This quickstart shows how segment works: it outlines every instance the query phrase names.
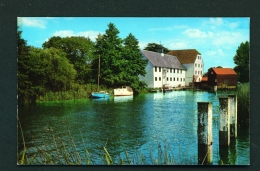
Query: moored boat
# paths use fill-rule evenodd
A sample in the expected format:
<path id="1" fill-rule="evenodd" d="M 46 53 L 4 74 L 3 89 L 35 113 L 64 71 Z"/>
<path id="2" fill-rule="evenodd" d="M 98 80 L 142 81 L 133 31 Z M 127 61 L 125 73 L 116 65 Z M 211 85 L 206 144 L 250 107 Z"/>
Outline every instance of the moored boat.
<path id="1" fill-rule="evenodd" d="M 114 89 L 114 96 L 129 96 L 133 95 L 133 91 L 131 87 L 127 86 L 122 86 L 124 87 Z"/>
<path id="2" fill-rule="evenodd" d="M 92 92 L 91 94 L 92 98 L 103 98 L 111 96 L 110 95 L 110 94 L 104 91 L 99 91 L 99 84 L 100 70 L 100 57 L 99 55 L 99 59 L 98 72 L 98 91 L 96 92 Z"/>
<path id="3" fill-rule="evenodd" d="M 91 94 L 93 99 L 94 98 L 103 98 L 111 96 L 110 95 L 110 94 L 104 91 L 101 91 L 97 92 L 92 92 Z"/>

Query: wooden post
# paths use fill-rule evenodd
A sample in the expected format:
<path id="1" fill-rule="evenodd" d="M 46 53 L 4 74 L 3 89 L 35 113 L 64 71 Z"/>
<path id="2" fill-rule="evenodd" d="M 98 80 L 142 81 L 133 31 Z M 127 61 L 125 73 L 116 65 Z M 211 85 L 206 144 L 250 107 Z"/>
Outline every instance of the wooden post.
<path id="1" fill-rule="evenodd" d="M 222 146 L 229 146 L 230 142 L 230 108 L 230 101 L 229 97 L 219 97 L 219 145 Z"/>
<path id="2" fill-rule="evenodd" d="M 197 103 L 198 105 L 198 164 L 212 164 L 212 143 L 213 145 L 212 138 L 212 103 L 210 102 L 199 102 Z"/>
<path id="3" fill-rule="evenodd" d="M 235 95 L 228 95 L 228 96 L 230 99 L 230 137 L 232 138 L 236 138 L 237 136 L 237 96 Z"/>

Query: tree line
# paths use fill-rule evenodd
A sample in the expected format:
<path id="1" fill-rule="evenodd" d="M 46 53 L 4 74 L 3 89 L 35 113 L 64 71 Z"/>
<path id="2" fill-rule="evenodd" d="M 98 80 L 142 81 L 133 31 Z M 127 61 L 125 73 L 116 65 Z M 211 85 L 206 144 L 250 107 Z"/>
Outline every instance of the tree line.
<path id="1" fill-rule="evenodd" d="M 43 43 L 42 48 L 37 48 L 32 46 L 28 46 L 26 41 L 22 37 L 22 31 L 18 29 L 17 33 L 18 53 L 18 101 L 20 105 L 26 102 L 35 103 L 38 98 L 49 92 L 58 92 L 72 90 L 77 84 L 77 86 L 89 84 L 97 84 L 98 75 L 98 59 L 100 56 L 100 84 L 110 88 L 113 88 L 128 85 L 132 87 L 136 93 L 141 92 L 146 86 L 145 82 L 140 81 L 138 76 L 140 75 L 144 76 L 146 73 L 145 68 L 147 64 L 147 60 L 144 60 L 140 52 L 139 43 L 135 36 L 130 33 L 126 38 L 122 39 L 118 36 L 120 32 L 113 23 L 109 23 L 107 29 L 104 34 L 99 34 L 94 42 L 89 38 L 77 36 L 63 38 L 58 36 L 53 36 L 47 41 Z"/>

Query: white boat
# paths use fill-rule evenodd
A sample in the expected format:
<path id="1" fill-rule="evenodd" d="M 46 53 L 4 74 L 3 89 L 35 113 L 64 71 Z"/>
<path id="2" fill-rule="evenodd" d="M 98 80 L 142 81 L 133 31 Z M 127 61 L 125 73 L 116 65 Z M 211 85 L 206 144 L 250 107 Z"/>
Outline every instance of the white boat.
<path id="1" fill-rule="evenodd" d="M 114 89 L 114 96 L 132 96 L 133 95 L 133 91 L 131 87 L 127 86 L 122 86 L 124 87 Z"/>
<path id="2" fill-rule="evenodd" d="M 99 59 L 98 72 L 98 91 L 96 92 L 92 92 L 91 94 L 92 98 L 103 98 L 111 96 L 110 95 L 110 94 L 104 91 L 99 91 L 99 84 L 100 70 L 100 57 L 99 55 Z"/>

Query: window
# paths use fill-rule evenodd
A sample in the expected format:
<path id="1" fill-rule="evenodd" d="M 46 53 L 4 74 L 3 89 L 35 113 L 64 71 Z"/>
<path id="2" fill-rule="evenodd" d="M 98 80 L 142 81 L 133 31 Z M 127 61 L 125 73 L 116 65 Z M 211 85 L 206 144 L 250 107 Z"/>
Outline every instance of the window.
<path id="1" fill-rule="evenodd" d="M 174 68 L 174 72 L 175 74 L 175 70 Z"/>
<path id="2" fill-rule="evenodd" d="M 200 64 L 198 64 L 198 67 L 200 67 Z"/>
<path id="3" fill-rule="evenodd" d="M 183 81 L 185 81 L 185 78 L 183 78 Z"/>
<path id="4" fill-rule="evenodd" d="M 170 73 L 172 73 L 172 69 L 170 69 Z"/>
<path id="5" fill-rule="evenodd" d="M 182 74 L 182 70 L 180 70 L 181 75 Z"/>
<path id="6" fill-rule="evenodd" d="M 157 72 L 157 67 L 155 67 L 155 72 Z"/>
<path id="7" fill-rule="evenodd" d="M 170 77 L 170 81 L 172 81 L 172 77 Z"/>
<path id="8" fill-rule="evenodd" d="M 215 79 L 215 82 L 217 82 L 217 79 Z"/>
<path id="9" fill-rule="evenodd" d="M 177 76 L 177 80 L 178 82 L 178 78 Z"/>
<path id="10" fill-rule="evenodd" d="M 197 64 L 195 62 L 195 67 L 197 67 Z"/>
<path id="11" fill-rule="evenodd" d="M 155 81 L 157 81 L 157 77 L 155 77 Z"/>
<path id="12" fill-rule="evenodd" d="M 179 80 L 182 81 L 182 78 Z"/>
<path id="13" fill-rule="evenodd" d="M 161 67 L 159 67 L 159 72 L 161 72 Z"/>
<path id="14" fill-rule="evenodd" d="M 159 77 L 159 81 L 161 81 L 161 77 Z"/>
<path id="15" fill-rule="evenodd" d="M 167 80 L 168 82 L 168 78 L 167 76 Z"/>
<path id="16" fill-rule="evenodd" d="M 195 71 L 195 74 L 197 74 L 197 71 Z"/>
<path id="17" fill-rule="evenodd" d="M 179 69 L 177 69 L 177 73 L 179 73 Z"/>
<path id="18" fill-rule="evenodd" d="M 213 71 L 211 71 L 211 74 L 213 74 Z"/>
<path id="19" fill-rule="evenodd" d="M 175 82 L 175 77 L 173 78 L 174 80 Z"/>

